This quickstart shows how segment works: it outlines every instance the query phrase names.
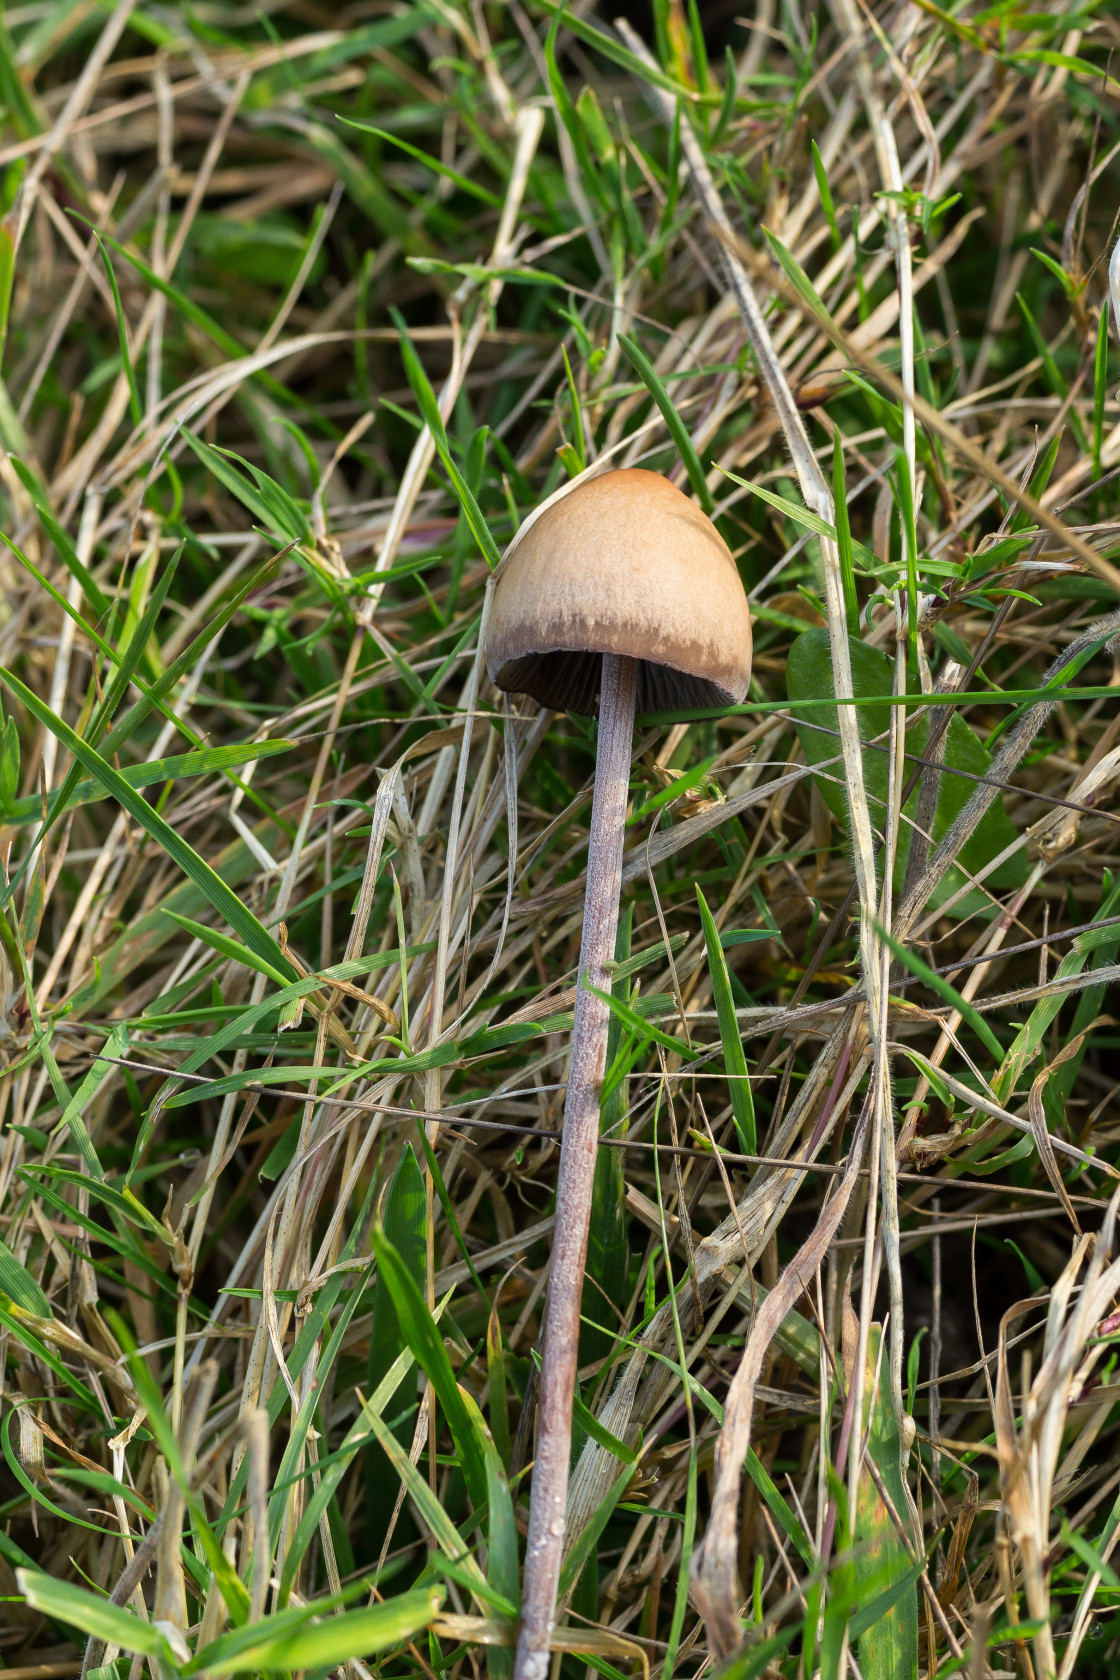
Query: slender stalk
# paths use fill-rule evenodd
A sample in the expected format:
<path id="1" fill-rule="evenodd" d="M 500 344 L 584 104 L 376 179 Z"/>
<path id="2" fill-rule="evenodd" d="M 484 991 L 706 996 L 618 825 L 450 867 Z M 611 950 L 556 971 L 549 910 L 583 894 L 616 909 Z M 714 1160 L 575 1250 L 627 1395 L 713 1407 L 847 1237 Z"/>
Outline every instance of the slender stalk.
<path id="1" fill-rule="evenodd" d="M 605 654 L 601 680 L 598 748 L 589 840 L 584 919 L 558 1181 L 555 1224 L 545 1322 L 545 1337 L 521 1616 L 513 1680 L 546 1680 L 563 1550 L 571 1447 L 571 1418 L 578 1357 L 579 1321 L 599 1129 L 600 1089 L 605 1070 L 608 1006 L 586 988 L 609 989 L 607 962 L 613 957 L 617 930 L 624 833 L 635 704 L 637 661 Z"/>

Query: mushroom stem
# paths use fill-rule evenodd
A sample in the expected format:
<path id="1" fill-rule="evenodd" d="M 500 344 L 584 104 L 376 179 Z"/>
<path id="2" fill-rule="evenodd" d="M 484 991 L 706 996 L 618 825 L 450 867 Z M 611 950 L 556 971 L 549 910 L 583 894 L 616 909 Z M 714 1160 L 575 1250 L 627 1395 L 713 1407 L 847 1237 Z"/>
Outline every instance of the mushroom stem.
<path id="1" fill-rule="evenodd" d="M 533 1475 L 521 1615 L 513 1680 L 546 1680 L 563 1550 L 582 1292 L 599 1132 L 600 1088 L 604 1077 L 609 1009 L 587 986 L 609 991 L 608 962 L 613 958 L 616 939 L 638 664 L 632 657 L 602 656 L 598 744 L 587 865 L 584 918 L 559 1171 L 539 1398 L 537 1444 Z"/>

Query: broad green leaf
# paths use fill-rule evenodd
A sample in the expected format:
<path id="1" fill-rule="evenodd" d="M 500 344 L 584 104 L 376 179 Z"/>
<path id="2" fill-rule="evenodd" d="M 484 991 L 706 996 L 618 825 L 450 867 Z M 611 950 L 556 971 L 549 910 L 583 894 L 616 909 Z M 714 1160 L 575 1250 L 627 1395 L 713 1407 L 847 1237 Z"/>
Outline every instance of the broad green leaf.
<path id="1" fill-rule="evenodd" d="M 798 735 L 808 763 L 813 766 L 838 757 L 839 745 L 836 707 L 798 708 L 799 701 L 818 701 L 834 694 L 828 627 L 808 629 L 794 641 L 787 662 L 787 687 Z M 946 732 L 932 832 L 934 844 L 945 834 L 991 766 L 990 756 L 963 719 L 954 715 Z M 1006 815 L 999 795 L 960 852 L 960 863 L 973 874 L 1017 839 L 1017 831 Z M 891 694 L 894 673 L 886 656 L 849 636 L 854 696 L 857 700 Z M 889 753 L 869 746 L 863 752 L 863 771 L 873 825 L 881 826 L 885 818 Z M 861 739 L 887 746 L 891 709 L 888 704 L 861 704 L 856 707 Z M 847 804 L 839 762 L 817 780 L 826 803 L 841 823 L 847 823 Z M 1028 863 L 1017 853 L 989 876 L 985 884 L 995 893 L 1023 884 Z M 929 733 L 928 717 L 922 716 L 907 726 L 906 752 L 924 757 Z M 951 910 L 955 917 L 983 913 L 989 902 L 986 893 L 970 890 Z M 900 825 L 895 880 L 901 886 L 912 839 L 912 828 L 905 822 Z M 936 906 L 965 884 L 961 870 L 952 868 L 930 902 Z M 921 789 L 918 784 L 905 807 L 906 816 L 915 817 Z M 915 766 L 907 760 L 907 774 Z"/>
<path id="2" fill-rule="evenodd" d="M 52 1312 L 49 1301 L 40 1286 L 30 1272 L 15 1256 L 4 1242 L 0 1239 L 0 1292 L 25 1311 L 42 1318 L 51 1318 Z"/>
<path id="3" fill-rule="evenodd" d="M 248 1626 L 206 1645 L 184 1671 L 187 1675 L 224 1674 L 265 1671 L 330 1670 L 353 1658 L 362 1658 L 401 1644 L 430 1623 L 443 1602 L 443 1589 L 428 1587 L 339 1615 L 330 1615 L 287 1631 L 275 1631 L 272 1617 Z"/>
<path id="4" fill-rule="evenodd" d="M 106 1598 L 69 1583 L 28 1568 L 16 1571 L 18 1584 L 30 1606 L 63 1622 L 87 1635 L 118 1646 L 127 1651 L 150 1656 L 178 1668 L 178 1661 L 165 1635 L 150 1622 L 143 1621 L 132 1611 L 110 1604 Z"/>

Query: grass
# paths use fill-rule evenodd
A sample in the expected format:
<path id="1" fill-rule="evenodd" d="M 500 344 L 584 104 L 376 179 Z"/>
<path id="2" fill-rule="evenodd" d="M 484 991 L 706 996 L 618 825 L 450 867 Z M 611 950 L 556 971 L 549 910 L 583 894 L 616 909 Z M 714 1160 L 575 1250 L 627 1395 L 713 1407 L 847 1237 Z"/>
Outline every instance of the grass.
<path id="1" fill-rule="evenodd" d="M 569 1527 L 553 1676 L 1104 1677 L 1120 1674 L 1116 1202 L 1120 1148 L 1113 982 L 1120 976 L 1117 327 L 1108 269 L 1120 183 L 1115 10 L 759 5 L 754 17 L 668 0 L 624 19 L 546 0 L 485 4 L 74 5 L 9 6 L 0 20 L 0 864 L 0 1676 L 229 1674 L 512 1675 L 596 728 L 495 693 L 477 653 L 488 576 L 525 516 L 595 461 L 665 472 L 709 510 L 736 556 L 756 619 L 751 694 L 729 715 L 639 719 L 576 1401 Z"/>

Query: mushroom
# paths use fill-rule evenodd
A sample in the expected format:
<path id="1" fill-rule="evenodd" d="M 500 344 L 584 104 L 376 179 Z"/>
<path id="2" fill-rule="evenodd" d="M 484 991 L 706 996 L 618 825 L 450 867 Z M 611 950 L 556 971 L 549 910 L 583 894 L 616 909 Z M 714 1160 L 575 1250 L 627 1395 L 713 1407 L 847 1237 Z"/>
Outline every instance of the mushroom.
<path id="1" fill-rule="evenodd" d="M 499 689 L 529 695 L 546 707 L 599 717 L 581 948 L 548 1288 L 538 1426 L 515 1680 L 545 1680 L 563 1549 L 581 1299 L 599 1129 L 599 1093 L 605 1070 L 608 1008 L 597 992 L 610 990 L 607 964 L 615 952 L 634 712 L 670 712 L 740 703 L 748 690 L 752 644 L 748 604 L 733 557 L 709 518 L 670 481 L 644 469 L 623 469 L 596 476 L 545 507 L 514 545 L 495 586 L 486 645 L 488 674 Z"/>

